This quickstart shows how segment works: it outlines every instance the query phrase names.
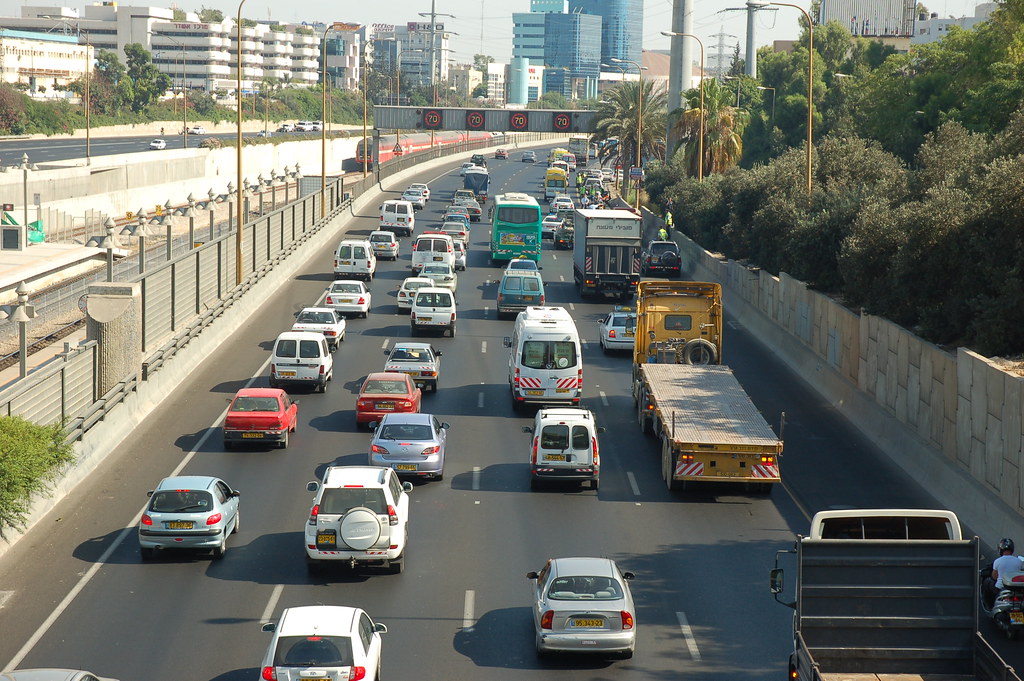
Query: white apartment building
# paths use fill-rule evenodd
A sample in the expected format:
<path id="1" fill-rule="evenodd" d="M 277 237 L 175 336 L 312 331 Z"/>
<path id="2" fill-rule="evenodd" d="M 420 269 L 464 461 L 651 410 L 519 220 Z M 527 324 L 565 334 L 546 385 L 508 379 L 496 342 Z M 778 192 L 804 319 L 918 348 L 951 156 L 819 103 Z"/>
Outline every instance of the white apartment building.
<path id="1" fill-rule="evenodd" d="M 920 14 L 914 28 L 914 34 L 910 42 L 914 44 L 921 44 L 933 42 L 942 39 L 949 31 L 952 26 L 957 26 L 968 31 L 978 24 L 988 19 L 993 11 L 998 7 L 998 3 L 984 3 L 976 6 L 974 16 L 970 17 L 948 18 L 940 18 L 936 12 L 930 15 Z"/>
<path id="2" fill-rule="evenodd" d="M 487 97 L 489 101 L 500 106 L 504 106 L 506 99 L 506 74 L 508 69 L 508 65 L 503 63 L 489 63 L 487 66 Z"/>
<path id="3" fill-rule="evenodd" d="M 220 23 L 201 22 L 196 13 L 186 13 L 184 20 L 175 20 L 173 9 L 147 6 L 119 6 L 114 2 L 106 1 L 100 4 L 86 6 L 83 11 L 66 7 L 22 6 L 20 17 L 0 17 L 0 28 L 77 36 L 81 43 L 90 42 L 96 50 L 105 49 L 115 51 L 123 61 L 125 45 L 137 42 L 152 53 L 155 66 L 170 77 L 177 87 L 184 81 L 187 88 L 211 91 L 234 91 L 236 87 L 236 65 L 238 61 L 237 31 L 234 20 L 227 17 Z M 241 28 L 242 93 L 259 89 L 263 78 L 274 78 L 283 83 L 308 86 L 319 81 L 319 35 L 308 27 L 287 27 L 270 22 Z"/>
<path id="4" fill-rule="evenodd" d="M 72 36 L 0 29 L 0 82 L 27 86 L 29 92 L 54 92 L 56 86 L 66 86 L 82 78 L 89 62 L 90 51 L 87 46 L 79 43 L 77 37 Z"/>

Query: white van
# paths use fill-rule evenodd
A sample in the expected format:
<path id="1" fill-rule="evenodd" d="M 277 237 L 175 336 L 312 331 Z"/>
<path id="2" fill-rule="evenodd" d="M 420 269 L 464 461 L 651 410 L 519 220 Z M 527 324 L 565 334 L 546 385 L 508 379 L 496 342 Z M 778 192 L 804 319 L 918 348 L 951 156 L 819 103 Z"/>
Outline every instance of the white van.
<path id="1" fill-rule="evenodd" d="M 327 384 L 333 377 L 333 357 L 324 334 L 314 332 L 296 331 L 288 331 L 280 334 L 275 342 L 272 352 L 269 382 L 271 388 L 278 388 L 288 384 L 301 384 L 313 386 L 315 391 L 326 392 Z"/>
<path id="2" fill-rule="evenodd" d="M 912 540 L 962 540 L 962 531 L 957 516 L 952 511 L 931 509 L 843 509 L 817 512 L 812 518 L 809 538 L 814 539 Z"/>
<path id="3" fill-rule="evenodd" d="M 531 306 L 518 314 L 512 336 L 504 339 L 505 346 L 510 348 L 508 378 L 514 410 L 526 404 L 578 406 L 582 399 L 583 377 L 581 346 L 578 331 L 570 315 L 564 308 Z"/>
<path id="4" fill-rule="evenodd" d="M 391 231 L 397 234 L 403 234 L 410 237 L 415 227 L 415 221 L 414 208 L 412 202 L 401 200 L 387 200 L 379 207 L 380 217 L 378 229 Z"/>
<path id="5" fill-rule="evenodd" d="M 450 337 L 455 337 L 457 317 L 455 295 L 453 291 L 444 288 L 428 286 L 416 289 L 410 311 L 410 335 L 417 336 L 421 331 L 432 330 L 439 330 L 442 335 L 447 331 Z"/>
<path id="6" fill-rule="evenodd" d="M 532 434 L 531 450 L 531 489 L 537 489 L 540 483 L 545 480 L 590 482 L 591 490 L 599 489 L 600 461 L 598 434 L 604 432 L 604 427 L 597 427 L 593 413 L 586 409 L 557 407 L 538 409 L 533 428 L 523 426 L 523 431 Z"/>
<path id="7" fill-rule="evenodd" d="M 452 237 L 442 232 L 427 232 L 416 238 L 413 244 L 412 259 L 412 270 L 415 276 L 421 270 L 424 264 L 431 263 L 446 263 L 454 270 L 455 266 L 455 255 Z"/>
<path id="8" fill-rule="evenodd" d="M 369 240 L 362 240 L 348 239 L 340 242 L 336 250 L 334 260 L 334 273 L 335 279 L 346 278 L 365 279 L 368 283 L 375 274 L 376 264 L 376 256 Z"/>

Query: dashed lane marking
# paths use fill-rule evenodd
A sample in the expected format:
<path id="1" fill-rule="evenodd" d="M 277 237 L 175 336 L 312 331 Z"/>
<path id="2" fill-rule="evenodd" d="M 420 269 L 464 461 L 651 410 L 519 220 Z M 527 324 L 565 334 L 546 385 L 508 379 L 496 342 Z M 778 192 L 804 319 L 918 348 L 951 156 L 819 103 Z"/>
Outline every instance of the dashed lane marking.
<path id="1" fill-rule="evenodd" d="M 606 407 L 610 405 L 609 404 L 606 393 L 602 390 L 598 392 L 602 402 L 602 405 Z"/>
<path id="2" fill-rule="evenodd" d="M 634 475 L 632 472 L 627 472 L 627 478 L 634 496 L 640 496 L 640 491 Z"/>
<path id="3" fill-rule="evenodd" d="M 701 655 L 692 631 L 684 612 L 677 612 L 676 614 L 682 633 L 684 637 L 692 660 L 697 661 L 701 661 Z"/>
<path id="4" fill-rule="evenodd" d="M 481 353 L 484 354 L 487 352 L 487 341 L 485 340 L 481 342 Z"/>
<path id="5" fill-rule="evenodd" d="M 463 619 L 463 631 L 472 631 L 474 622 L 475 596 L 475 590 L 467 590 L 465 597 Z"/>
<path id="6" fill-rule="evenodd" d="M 266 622 L 270 620 L 272 616 L 283 590 L 283 584 L 277 584 L 274 588 L 260 619 L 261 622 Z"/>
<path id="7" fill-rule="evenodd" d="M 480 484 L 481 468 L 478 466 L 474 466 L 472 473 L 472 490 L 477 491 L 479 490 Z"/>

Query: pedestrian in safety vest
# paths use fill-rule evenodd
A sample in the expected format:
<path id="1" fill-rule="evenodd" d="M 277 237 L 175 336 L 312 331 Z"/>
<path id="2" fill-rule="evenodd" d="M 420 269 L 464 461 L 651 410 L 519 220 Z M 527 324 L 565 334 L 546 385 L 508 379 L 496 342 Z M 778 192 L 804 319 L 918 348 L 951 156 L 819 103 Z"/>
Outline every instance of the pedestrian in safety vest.
<path id="1" fill-rule="evenodd" d="M 668 239 L 668 234 L 667 230 L 663 227 L 659 229 L 659 240 L 663 241 L 667 241 Z"/>
<path id="2" fill-rule="evenodd" d="M 666 211 L 665 218 L 666 227 L 671 228 L 673 225 L 673 217 L 671 211 Z"/>

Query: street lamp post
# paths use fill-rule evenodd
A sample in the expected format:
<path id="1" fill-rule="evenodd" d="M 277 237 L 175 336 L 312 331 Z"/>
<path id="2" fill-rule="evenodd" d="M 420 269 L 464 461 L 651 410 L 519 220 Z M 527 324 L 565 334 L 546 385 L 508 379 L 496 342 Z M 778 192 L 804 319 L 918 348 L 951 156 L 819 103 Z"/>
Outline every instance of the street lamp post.
<path id="1" fill-rule="evenodd" d="M 771 91 L 772 99 L 770 119 L 774 121 L 775 99 L 776 89 L 773 87 L 761 86 L 757 86 L 757 89 L 763 91 Z"/>
<path id="2" fill-rule="evenodd" d="M 698 44 L 700 48 L 700 74 L 699 89 L 700 107 L 699 130 L 698 153 L 698 179 L 701 183 L 703 179 L 703 168 L 705 163 L 704 152 L 705 126 L 706 115 L 705 106 L 704 84 L 705 66 L 705 54 L 703 42 L 696 36 L 692 34 L 679 32 L 662 32 L 662 35 L 673 37 L 686 37 L 694 39 Z"/>
<path id="3" fill-rule="evenodd" d="M 321 52 L 322 60 L 322 107 L 321 130 L 321 185 L 320 216 L 322 220 L 325 216 L 326 210 L 326 133 L 329 118 L 327 114 L 327 88 L 328 78 L 326 42 L 328 33 L 332 30 L 340 30 L 345 26 L 338 21 L 329 25 L 324 29 Z M 364 129 L 365 127 L 365 112 L 364 114 Z"/>
<path id="4" fill-rule="evenodd" d="M 241 12 L 246 0 L 241 0 L 238 6 L 236 26 L 237 44 L 236 99 L 236 175 L 238 188 L 242 186 L 243 161 L 242 150 L 243 143 L 242 134 L 242 20 Z M 236 222 L 235 257 L 236 285 L 241 283 L 243 277 L 242 246 L 242 237 L 243 211 L 242 200 L 236 202 Z"/>
<path id="5" fill-rule="evenodd" d="M 813 21 L 809 13 L 799 5 L 782 2 L 748 2 L 748 6 L 762 7 L 771 5 L 789 7 L 799 10 L 807 20 L 808 30 L 808 91 L 806 155 L 806 181 L 808 195 L 812 190 L 812 151 L 813 127 Z"/>
<path id="6" fill-rule="evenodd" d="M 92 48 L 87 31 L 81 31 L 85 34 L 86 42 L 85 97 L 86 142 L 86 147 L 85 151 L 86 159 L 86 165 L 91 165 L 91 148 L 90 115 L 91 79 L 92 61 L 90 57 Z"/>
<path id="7" fill-rule="evenodd" d="M 637 137 L 636 144 L 637 148 L 636 161 L 636 167 L 642 168 L 642 158 L 641 154 L 642 144 L 642 90 L 643 88 L 642 65 L 635 61 L 616 58 L 612 56 L 611 61 L 618 63 L 629 63 L 635 66 L 638 70 L 638 100 L 637 123 Z M 639 181 L 635 189 L 636 193 L 635 200 L 635 209 L 639 211 L 640 198 L 639 195 Z"/>

